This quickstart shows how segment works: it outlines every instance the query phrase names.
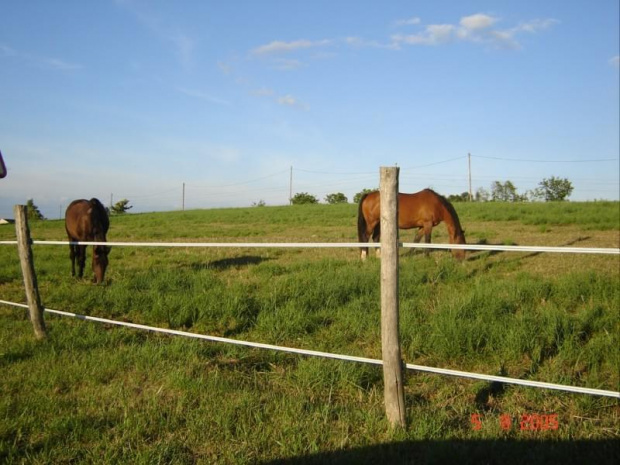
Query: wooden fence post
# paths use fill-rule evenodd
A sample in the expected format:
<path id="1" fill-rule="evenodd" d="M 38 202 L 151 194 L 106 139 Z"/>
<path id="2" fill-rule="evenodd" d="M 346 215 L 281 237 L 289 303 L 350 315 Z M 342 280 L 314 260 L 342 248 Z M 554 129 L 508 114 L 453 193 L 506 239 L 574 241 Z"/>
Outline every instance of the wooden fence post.
<path id="1" fill-rule="evenodd" d="M 18 250 L 24 282 L 25 289 L 29 310 L 30 319 L 33 325 L 36 339 L 44 339 L 47 335 L 43 315 L 43 310 L 38 289 L 31 246 L 31 241 L 29 227 L 27 219 L 27 207 L 23 205 L 15 205 L 14 210 Z"/>
<path id="2" fill-rule="evenodd" d="M 406 427 L 406 412 L 404 398 L 403 373 L 399 336 L 399 280 L 398 269 L 399 265 L 398 224 L 398 183 L 399 167 L 380 167 L 380 208 L 381 216 L 380 220 L 381 236 L 381 326 L 382 352 L 384 379 L 384 398 L 387 417 L 392 426 Z"/>

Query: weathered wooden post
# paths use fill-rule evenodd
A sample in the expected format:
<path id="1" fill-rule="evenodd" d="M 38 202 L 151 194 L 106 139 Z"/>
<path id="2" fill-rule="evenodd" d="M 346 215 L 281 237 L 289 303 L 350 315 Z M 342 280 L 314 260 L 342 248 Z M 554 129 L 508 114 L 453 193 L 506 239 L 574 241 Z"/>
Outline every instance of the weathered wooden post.
<path id="1" fill-rule="evenodd" d="M 381 326 L 382 352 L 384 379 L 384 394 L 386 413 L 388 419 L 393 426 L 406 427 L 406 414 L 404 396 L 403 374 L 399 336 L 399 282 L 398 269 L 399 265 L 398 224 L 398 183 L 399 167 L 380 167 L 380 206 L 381 216 L 380 220 L 381 236 Z"/>
<path id="2" fill-rule="evenodd" d="M 45 325 L 43 317 L 43 310 L 38 289 L 31 246 L 31 241 L 29 227 L 27 219 L 27 207 L 23 205 L 15 205 L 14 210 L 18 250 L 24 282 L 25 289 L 29 310 L 30 319 L 33 325 L 36 339 L 43 339 L 47 337 Z"/>

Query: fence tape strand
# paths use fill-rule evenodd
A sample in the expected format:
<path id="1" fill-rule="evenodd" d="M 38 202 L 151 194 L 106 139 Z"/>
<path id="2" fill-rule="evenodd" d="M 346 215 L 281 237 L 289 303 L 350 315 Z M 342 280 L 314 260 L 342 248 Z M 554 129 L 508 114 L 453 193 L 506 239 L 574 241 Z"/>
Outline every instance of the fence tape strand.
<path id="1" fill-rule="evenodd" d="M 44 308 L 45 312 L 57 315 L 71 317 L 82 320 L 96 322 L 166 334 L 236 345 L 325 358 L 377 365 L 383 365 L 382 360 L 302 349 L 233 339 L 216 336 L 205 335 L 176 330 L 160 328 L 133 323 L 77 314 L 63 311 Z M 407 369 L 437 374 L 496 382 L 563 391 L 584 394 L 620 398 L 620 392 L 573 386 L 562 385 L 551 383 L 527 380 L 498 376 L 473 373 L 455 370 L 430 367 L 412 364 L 405 364 Z M 0 304 L 24 308 L 28 308 L 28 305 L 0 300 Z"/>

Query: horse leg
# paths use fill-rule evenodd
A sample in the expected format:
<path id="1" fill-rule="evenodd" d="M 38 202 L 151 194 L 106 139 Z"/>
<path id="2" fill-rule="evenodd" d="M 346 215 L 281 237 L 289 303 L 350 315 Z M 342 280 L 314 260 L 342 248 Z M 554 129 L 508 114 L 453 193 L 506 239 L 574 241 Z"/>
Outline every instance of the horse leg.
<path id="1" fill-rule="evenodd" d="M 423 235 L 423 231 L 422 228 L 418 228 L 418 229 L 413 239 L 414 243 L 419 243 Z M 416 252 L 415 248 L 414 250 L 414 254 Z"/>
<path id="2" fill-rule="evenodd" d="M 423 231 L 425 239 L 425 243 L 430 244 L 431 242 L 432 223 L 425 223 L 423 227 Z M 428 256 L 430 252 L 430 249 L 425 249 L 425 256 L 429 257 Z M 421 230 L 420 233 L 422 232 Z"/>
<path id="3" fill-rule="evenodd" d="M 359 242 L 368 242 L 369 239 L 367 231 L 365 229 L 361 229 L 359 232 Z M 360 250 L 360 257 L 362 261 L 365 261 L 368 255 L 368 247 L 361 247 Z"/>
<path id="4" fill-rule="evenodd" d="M 86 256 L 86 246 L 82 245 L 81 245 L 76 246 L 76 247 L 78 251 L 78 260 L 79 272 L 78 276 L 79 278 L 83 278 L 84 268 L 85 268 Z"/>
<path id="5" fill-rule="evenodd" d="M 373 231 L 372 238 L 373 236 L 373 242 L 378 243 L 380 242 L 380 223 L 378 223 L 375 227 Z M 376 248 L 376 257 L 380 258 L 381 254 L 381 250 L 380 248 Z"/>
<path id="6" fill-rule="evenodd" d="M 69 244 L 70 250 L 71 270 L 71 274 L 74 278 L 75 276 L 75 270 L 76 252 L 75 247 L 73 244 Z M 73 239 L 69 238 L 70 242 L 71 241 Z"/>

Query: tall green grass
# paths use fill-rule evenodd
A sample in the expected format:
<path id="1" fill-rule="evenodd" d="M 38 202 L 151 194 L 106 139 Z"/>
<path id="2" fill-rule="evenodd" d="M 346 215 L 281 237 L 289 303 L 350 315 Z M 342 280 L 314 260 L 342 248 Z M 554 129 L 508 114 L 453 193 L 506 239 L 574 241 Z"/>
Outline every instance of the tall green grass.
<path id="1" fill-rule="evenodd" d="M 331 458 L 370 464 L 391 457 L 400 462 L 441 460 L 450 455 L 466 457 L 464 463 L 488 459 L 487 453 L 509 443 L 513 459 L 525 457 L 535 463 L 554 459 L 612 461 L 620 423 L 617 400 L 416 373 L 406 374 L 407 431 L 391 431 L 384 417 L 381 368 L 171 337 L 46 315 L 49 339 L 36 342 L 24 310 L 0 306 L 0 460 L 9 463 L 260 463 L 294 457 L 319 463 Z M 71 277 L 67 247 L 35 245 L 35 264 L 44 305 L 55 309 L 201 333 L 380 359 L 380 260 L 360 262 L 357 249 L 158 249 L 113 247 L 105 287 Z M 620 359 L 620 270 L 617 256 L 571 256 L 544 254 L 470 253 L 464 264 L 453 261 L 448 252 L 432 252 L 429 258 L 409 250 L 401 252 L 400 325 L 403 359 L 408 362 L 618 391 Z M 124 215 L 112 218 L 109 241 L 293 242 L 355 241 L 355 205 L 316 205 Z M 576 220 L 566 221 L 564 206 L 547 205 L 554 226 L 543 231 L 531 219 L 543 211 L 542 204 L 514 219 L 491 219 L 500 213 L 493 204 L 456 206 L 465 229 L 490 243 L 543 241 L 561 246 L 574 237 L 589 246 L 618 246 L 617 205 L 604 225 L 586 221 L 598 204 L 577 204 Z M 0 246 L 0 299 L 22 302 L 24 298 L 15 246 Z M 559 429 L 546 431 L 520 431 L 521 414 L 558 414 Z M 34 239 L 64 239 L 63 223 L 57 220 L 30 224 Z M 561 454 L 542 454 L 537 441 L 552 444 Z M 501 429 L 499 418 L 508 414 L 515 424 L 508 432 Z M 472 429 L 471 414 L 481 414 L 482 430 Z M 12 227 L 0 227 L 0 240 L 13 238 Z M 440 226 L 434 234 L 438 242 L 447 236 Z M 578 442 L 598 440 L 596 449 Z M 605 226 L 616 220 L 615 230 Z"/>

